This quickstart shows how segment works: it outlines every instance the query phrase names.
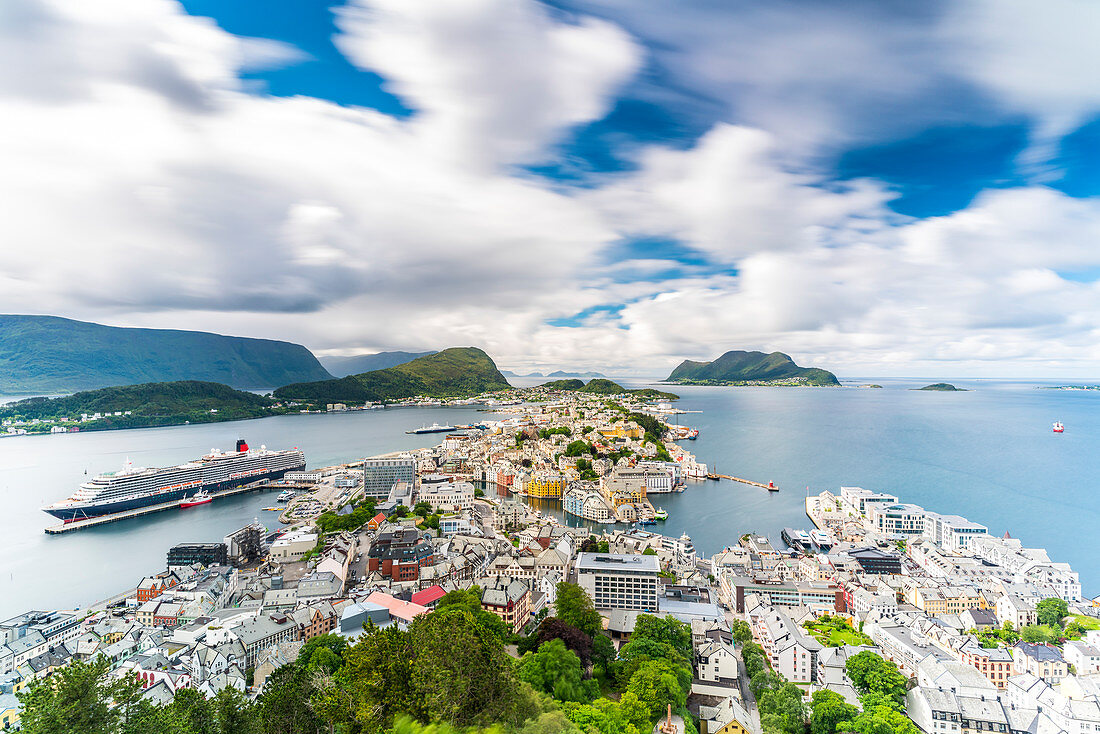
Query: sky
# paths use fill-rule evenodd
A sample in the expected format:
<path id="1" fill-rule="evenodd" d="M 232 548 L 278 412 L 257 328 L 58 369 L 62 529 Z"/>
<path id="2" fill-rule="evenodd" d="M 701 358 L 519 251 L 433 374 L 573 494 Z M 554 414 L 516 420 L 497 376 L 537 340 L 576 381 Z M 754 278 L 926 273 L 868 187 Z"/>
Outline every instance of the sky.
<path id="1" fill-rule="evenodd" d="M 296 341 L 320 355 L 477 345 L 514 371 L 591 368 L 617 375 L 664 374 L 683 359 L 711 359 L 730 349 L 781 350 L 803 363 L 854 376 L 1090 377 L 1100 368 L 1100 49 L 1100 5 L 1090 0 L 954 0 L 950 2 L 775 0 L 768 2 L 617 0 L 349 0 L 332 4 L 286 0 L 6 0 L 0 4 L 0 312 L 52 314 L 116 325 L 194 329 Z"/>

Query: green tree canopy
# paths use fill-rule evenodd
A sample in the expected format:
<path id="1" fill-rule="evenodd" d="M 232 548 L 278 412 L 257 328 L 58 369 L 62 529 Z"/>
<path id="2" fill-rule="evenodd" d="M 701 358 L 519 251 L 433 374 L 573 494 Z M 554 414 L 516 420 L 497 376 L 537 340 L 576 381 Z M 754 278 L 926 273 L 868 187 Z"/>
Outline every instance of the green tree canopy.
<path id="1" fill-rule="evenodd" d="M 587 594 L 579 585 L 563 581 L 557 585 L 555 606 L 557 613 L 557 617 L 567 624 L 580 630 L 592 638 L 602 631 L 602 620 Z"/>
<path id="2" fill-rule="evenodd" d="M 846 663 L 846 672 L 859 694 L 876 693 L 884 695 L 899 703 L 904 698 L 907 679 L 900 672 L 895 664 L 870 651 L 863 651 L 849 658 Z"/>
<path id="3" fill-rule="evenodd" d="M 551 694 L 557 700 L 566 701 L 589 702 L 598 692 L 595 681 L 582 681 L 583 671 L 580 658 L 568 648 L 561 639 L 553 639 L 542 644 L 536 652 L 527 652 L 519 662 L 518 671 L 519 678 L 528 682 L 536 690 Z"/>
<path id="4" fill-rule="evenodd" d="M 839 723 L 854 720 L 861 711 L 856 707 L 846 702 L 843 696 L 833 691 L 821 690 L 813 693 L 812 700 L 811 730 L 812 734 L 836 734 Z"/>
<path id="5" fill-rule="evenodd" d="M 1068 605 L 1065 600 L 1055 597 L 1051 597 L 1042 600 L 1036 605 L 1036 609 L 1039 623 L 1045 625 L 1052 627 L 1061 627 L 1063 619 L 1069 614 Z"/>

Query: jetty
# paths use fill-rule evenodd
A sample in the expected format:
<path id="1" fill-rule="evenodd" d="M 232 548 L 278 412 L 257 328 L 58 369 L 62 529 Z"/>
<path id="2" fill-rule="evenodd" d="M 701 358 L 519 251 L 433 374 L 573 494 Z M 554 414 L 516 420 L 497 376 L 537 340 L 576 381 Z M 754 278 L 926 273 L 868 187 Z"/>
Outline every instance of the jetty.
<path id="1" fill-rule="evenodd" d="M 766 489 L 771 492 L 779 492 L 779 487 L 772 482 L 763 483 L 735 476 L 712 472 L 707 474 L 707 479 L 714 480 L 720 480 L 724 479 L 748 485 Z"/>
<path id="2" fill-rule="evenodd" d="M 75 521 L 53 525 L 45 528 L 46 534 L 57 535 L 139 517 L 171 509 L 179 509 L 179 499 L 168 502 L 160 503 L 122 512 L 103 515 Z M 210 495 L 213 500 L 246 493 L 260 491 L 266 491 L 278 488 L 265 482 L 257 482 L 226 489 Z"/>

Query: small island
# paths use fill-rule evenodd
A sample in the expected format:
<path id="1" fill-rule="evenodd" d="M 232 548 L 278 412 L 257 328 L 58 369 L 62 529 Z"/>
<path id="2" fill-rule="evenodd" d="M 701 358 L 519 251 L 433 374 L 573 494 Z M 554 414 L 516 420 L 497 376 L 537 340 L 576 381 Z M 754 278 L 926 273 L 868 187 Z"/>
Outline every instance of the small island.
<path id="1" fill-rule="evenodd" d="M 711 362 L 684 361 L 663 381 L 667 383 L 690 385 L 745 386 L 841 386 L 834 374 L 824 369 L 799 367 L 788 355 L 778 352 L 767 354 L 762 352 L 733 350 L 727 352 Z"/>
<path id="2" fill-rule="evenodd" d="M 945 392 L 958 391 L 960 392 L 968 390 L 958 388 L 951 384 L 947 383 L 935 383 L 923 387 L 914 389 L 914 390 L 925 391 L 947 391 Z"/>
<path id="3" fill-rule="evenodd" d="M 860 388 L 875 389 L 883 389 L 883 386 L 878 384 L 865 384 L 857 386 Z"/>

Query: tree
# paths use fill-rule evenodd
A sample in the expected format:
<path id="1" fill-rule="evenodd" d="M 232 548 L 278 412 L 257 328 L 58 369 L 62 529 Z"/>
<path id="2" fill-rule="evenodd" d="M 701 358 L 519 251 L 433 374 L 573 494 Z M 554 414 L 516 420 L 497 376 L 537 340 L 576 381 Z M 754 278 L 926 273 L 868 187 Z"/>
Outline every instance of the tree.
<path id="1" fill-rule="evenodd" d="M 900 704 L 905 695 L 906 679 L 899 671 L 895 664 L 870 651 L 863 651 L 849 658 L 846 663 L 846 672 L 855 687 L 861 694 L 878 693 L 888 697 Z"/>
<path id="2" fill-rule="evenodd" d="M 75 731 L 84 734 L 111 734 L 127 719 L 129 708 L 136 700 L 142 689 L 134 677 L 111 679 L 108 675 L 110 666 L 106 657 L 100 656 L 90 662 L 74 661 L 56 671 L 47 679 L 37 679 L 16 695 L 22 704 L 21 729 L 29 734 L 68 734 Z"/>
<path id="3" fill-rule="evenodd" d="M 436 608 L 440 610 L 451 608 L 459 608 L 468 611 L 480 625 L 488 630 L 503 642 L 511 637 L 511 632 L 506 623 L 498 616 L 482 608 L 481 603 L 482 590 L 477 586 L 473 586 L 466 590 L 457 589 L 447 593 L 439 601 Z"/>
<path id="4" fill-rule="evenodd" d="M 578 629 L 556 617 L 548 617 L 543 619 L 534 633 L 520 644 L 520 651 L 525 652 L 537 650 L 545 643 L 554 639 L 560 639 L 566 647 L 579 657 L 582 667 L 587 668 L 591 663 L 593 655 L 593 639 Z M 605 637 L 600 634 L 596 637 Z"/>
<path id="5" fill-rule="evenodd" d="M 811 706 L 812 710 L 811 721 L 811 728 L 812 734 L 835 734 L 838 724 L 855 719 L 860 712 L 858 708 L 846 702 L 843 696 L 833 691 L 825 690 L 819 690 L 813 694 Z"/>
<path id="6" fill-rule="evenodd" d="M 431 514 L 433 509 L 431 504 L 425 501 L 421 501 L 416 503 L 413 509 L 413 513 L 421 517 L 426 518 Z"/>
<path id="7" fill-rule="evenodd" d="M 802 700 L 801 689 L 794 684 L 789 682 L 764 690 L 758 698 L 758 704 L 761 715 L 761 726 L 766 731 L 778 731 L 787 734 L 803 734 L 806 720 L 806 708 Z"/>
<path id="8" fill-rule="evenodd" d="M 731 631 L 733 639 L 737 642 L 743 644 L 752 641 L 752 633 L 750 625 L 745 620 L 736 619 L 731 622 Z"/>
<path id="9" fill-rule="evenodd" d="M 592 637 L 602 631 L 602 621 L 586 592 L 577 584 L 562 581 L 557 585 L 555 606 L 557 613 L 557 617 L 567 624 Z"/>
<path id="10" fill-rule="evenodd" d="M 580 659 L 575 653 L 568 649 L 562 639 L 553 639 L 542 644 L 536 652 L 526 653 L 520 661 L 518 671 L 520 679 L 528 682 L 537 690 L 550 693 L 556 700 L 586 702 L 592 700 L 598 692 L 594 681 L 589 681 L 587 686 L 582 680 L 582 667 Z"/>
<path id="11" fill-rule="evenodd" d="M 632 676 L 645 663 L 651 661 L 665 661 L 681 669 L 688 670 L 688 680 L 690 685 L 690 656 L 685 655 L 667 643 L 662 642 L 645 637 L 632 636 L 631 640 L 620 649 L 619 654 L 620 668 L 617 674 L 621 686 L 626 686 Z"/>
<path id="12" fill-rule="evenodd" d="M 889 699 L 881 697 L 872 697 L 861 699 L 864 705 L 864 710 L 851 720 L 840 722 L 837 726 L 837 731 L 854 732 L 861 734 L 920 734 L 920 730 L 900 711 L 889 703 Z"/>
<path id="13" fill-rule="evenodd" d="M 636 620 L 635 627 L 631 637 L 631 642 L 640 638 L 648 639 L 667 644 L 686 657 L 690 657 L 692 649 L 691 632 L 690 626 L 671 616 L 660 617 L 648 614 L 639 614 Z"/>
<path id="14" fill-rule="evenodd" d="M 1068 605 L 1065 600 L 1055 597 L 1051 597 L 1042 600 L 1036 605 L 1036 609 L 1039 623 L 1045 625 L 1052 627 L 1061 627 L 1063 619 L 1069 614 Z"/>
<path id="15" fill-rule="evenodd" d="M 1031 643 L 1050 643 L 1057 642 L 1061 637 L 1062 631 L 1060 628 L 1047 625 L 1030 625 L 1023 627 L 1020 631 L 1020 637 L 1023 641 Z"/>
<path id="16" fill-rule="evenodd" d="M 631 677 L 626 691 L 634 694 L 640 702 L 647 707 L 651 720 L 664 712 L 670 703 L 676 710 L 686 702 L 686 691 L 677 675 L 674 664 L 665 660 L 654 660 L 644 662 Z M 690 687 L 690 672 L 688 683 Z"/>
<path id="17" fill-rule="evenodd" d="M 408 627 L 409 648 L 412 652 L 410 671 L 411 683 L 421 701 L 426 719 L 445 721 L 457 726 L 483 725 L 503 720 L 514 706 L 518 691 L 512 665 L 504 650 L 503 641 L 480 624 L 472 614 L 461 608 L 446 608 L 416 618 Z"/>

